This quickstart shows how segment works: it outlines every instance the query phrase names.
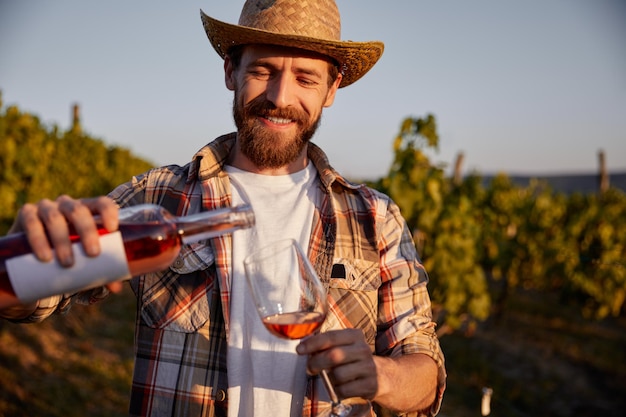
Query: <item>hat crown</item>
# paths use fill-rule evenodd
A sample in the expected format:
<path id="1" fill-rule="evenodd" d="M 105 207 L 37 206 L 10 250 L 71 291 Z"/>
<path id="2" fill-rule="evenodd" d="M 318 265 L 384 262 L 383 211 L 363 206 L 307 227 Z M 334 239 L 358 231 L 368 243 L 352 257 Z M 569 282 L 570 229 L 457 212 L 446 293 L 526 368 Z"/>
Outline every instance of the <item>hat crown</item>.
<path id="1" fill-rule="evenodd" d="M 285 35 L 292 35 L 337 41 L 341 39 L 341 28 L 339 11 L 334 0 L 247 0 L 243 6 L 239 21 L 239 25 Z"/>

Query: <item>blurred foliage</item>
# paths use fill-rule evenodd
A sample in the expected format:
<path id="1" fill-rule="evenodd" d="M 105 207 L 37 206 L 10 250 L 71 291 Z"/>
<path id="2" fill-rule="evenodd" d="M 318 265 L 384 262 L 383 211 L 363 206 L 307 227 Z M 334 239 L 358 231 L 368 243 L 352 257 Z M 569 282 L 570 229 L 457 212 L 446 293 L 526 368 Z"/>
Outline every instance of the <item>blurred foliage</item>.
<path id="1" fill-rule="evenodd" d="M 0 96 L 0 235 L 6 234 L 18 210 L 24 203 L 37 201 L 44 198 L 55 198 L 62 194 L 68 194 L 74 197 L 89 197 L 105 195 L 117 185 L 128 180 L 134 175 L 145 171 L 152 167 L 151 163 L 132 155 L 129 150 L 116 146 L 107 146 L 102 140 L 93 138 L 82 132 L 80 125 L 76 123 L 66 131 L 62 131 L 56 126 L 49 127 L 44 125 L 37 116 L 20 111 L 17 106 L 5 107 Z"/>
<path id="2" fill-rule="evenodd" d="M 476 174 L 471 174 L 459 181 L 444 175 L 444 168 L 431 162 L 427 152 L 437 150 L 439 142 L 435 117 L 429 114 L 423 118 L 405 118 L 393 143 L 394 159 L 387 176 L 370 185 L 387 194 L 396 201 L 414 234 L 416 246 L 431 279 L 430 287 L 435 311 L 442 326 L 441 333 L 462 328 L 472 331 L 476 323 L 501 313 L 511 292 L 517 289 L 560 292 L 564 302 L 576 303 L 586 317 L 599 318 L 624 315 L 626 308 L 626 195 L 613 187 L 602 193 L 588 195 L 574 194 L 570 196 L 555 192 L 542 182 L 534 181 L 526 187 L 515 186 L 505 174 L 500 174 L 487 184 Z"/>

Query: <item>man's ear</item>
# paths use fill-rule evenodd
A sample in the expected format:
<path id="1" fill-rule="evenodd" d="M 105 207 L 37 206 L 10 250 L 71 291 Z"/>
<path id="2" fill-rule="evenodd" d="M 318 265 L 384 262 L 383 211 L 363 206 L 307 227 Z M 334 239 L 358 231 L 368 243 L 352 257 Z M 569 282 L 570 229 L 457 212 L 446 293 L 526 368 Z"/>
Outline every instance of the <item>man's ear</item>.
<path id="1" fill-rule="evenodd" d="M 342 74 L 340 73 L 339 73 L 335 81 L 330 88 L 327 94 L 327 96 L 323 106 L 325 107 L 329 107 L 333 104 L 335 97 L 337 91 L 341 82 L 342 78 Z"/>
<path id="2" fill-rule="evenodd" d="M 228 55 L 224 58 L 225 85 L 226 84 L 227 89 L 234 91 L 235 87 L 234 76 L 234 70 L 233 66 L 232 61 Z"/>

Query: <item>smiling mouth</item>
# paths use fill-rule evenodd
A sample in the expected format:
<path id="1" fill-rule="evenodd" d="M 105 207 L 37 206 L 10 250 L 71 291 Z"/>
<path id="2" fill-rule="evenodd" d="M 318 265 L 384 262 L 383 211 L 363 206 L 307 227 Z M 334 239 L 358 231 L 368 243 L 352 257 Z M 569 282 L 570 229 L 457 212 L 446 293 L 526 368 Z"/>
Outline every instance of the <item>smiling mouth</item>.
<path id="1" fill-rule="evenodd" d="M 280 125 L 285 125 L 295 122 L 291 119 L 277 117 L 273 117 L 269 116 L 270 117 L 266 117 L 267 120 L 275 124 Z"/>

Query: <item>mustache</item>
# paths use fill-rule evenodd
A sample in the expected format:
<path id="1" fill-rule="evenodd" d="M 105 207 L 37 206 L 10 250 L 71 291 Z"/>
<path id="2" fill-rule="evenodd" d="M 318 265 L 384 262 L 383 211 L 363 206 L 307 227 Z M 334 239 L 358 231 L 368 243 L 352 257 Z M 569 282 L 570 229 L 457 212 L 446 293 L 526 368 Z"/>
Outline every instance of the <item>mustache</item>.
<path id="1" fill-rule="evenodd" d="M 308 119 L 308 115 L 303 111 L 289 107 L 285 108 L 278 108 L 271 102 L 259 96 L 245 105 L 243 110 L 247 116 L 258 116 L 266 118 L 271 117 L 289 119 L 296 121 L 298 124 L 302 124 L 306 123 Z"/>

